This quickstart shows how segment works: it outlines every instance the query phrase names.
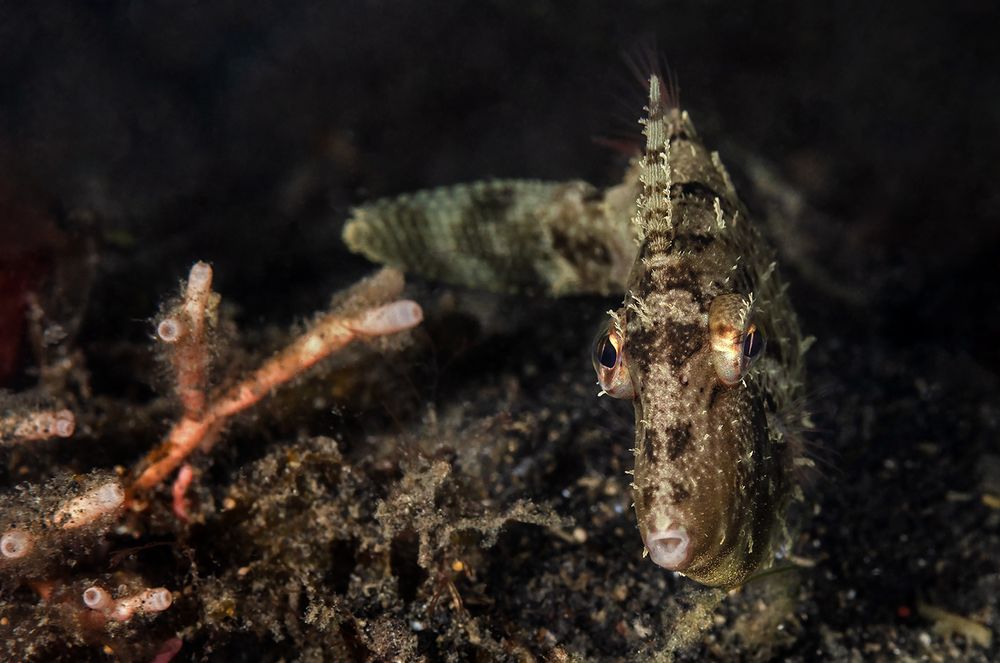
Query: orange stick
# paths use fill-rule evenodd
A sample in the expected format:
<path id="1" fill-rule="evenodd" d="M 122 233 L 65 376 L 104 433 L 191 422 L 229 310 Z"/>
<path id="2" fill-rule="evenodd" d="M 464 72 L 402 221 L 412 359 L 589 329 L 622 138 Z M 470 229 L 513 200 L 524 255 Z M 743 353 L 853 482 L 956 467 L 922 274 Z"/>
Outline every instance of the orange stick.
<path id="1" fill-rule="evenodd" d="M 414 327 L 422 321 L 422 311 L 418 303 L 408 300 L 399 300 L 346 318 L 336 313 L 326 314 L 305 333 L 243 380 L 213 399 L 200 419 L 185 416 L 172 428 L 164 442 L 151 456 L 156 459 L 142 472 L 132 486 L 137 490 L 149 489 L 161 482 L 192 452 L 230 417 L 254 405 L 273 390 L 357 339 L 392 334 Z"/>

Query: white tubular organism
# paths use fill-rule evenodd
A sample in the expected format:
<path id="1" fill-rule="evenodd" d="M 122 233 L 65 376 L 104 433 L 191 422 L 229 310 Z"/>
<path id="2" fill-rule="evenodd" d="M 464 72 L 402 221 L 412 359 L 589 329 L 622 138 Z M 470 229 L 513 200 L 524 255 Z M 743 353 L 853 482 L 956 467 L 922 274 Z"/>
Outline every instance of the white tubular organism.
<path id="1" fill-rule="evenodd" d="M 115 601 L 108 616 L 113 620 L 122 622 L 130 620 L 136 614 L 151 614 L 164 611 L 172 604 L 172 595 L 170 591 L 164 588 L 154 588 L 145 590 L 134 595 L 121 598 Z"/>
<path id="2" fill-rule="evenodd" d="M 0 417 L 0 443 L 15 443 L 29 441 L 49 439 L 55 437 L 66 438 L 71 436 L 75 429 L 76 422 L 74 414 L 68 409 L 54 411 L 44 410 L 19 413 Z"/>
<path id="3" fill-rule="evenodd" d="M 90 609 L 104 611 L 111 609 L 115 602 L 108 591 L 96 585 L 88 588 L 84 591 L 82 597 L 85 605 Z"/>
<path id="4" fill-rule="evenodd" d="M 34 537 L 28 532 L 21 530 L 13 529 L 5 533 L 0 539 L 0 554 L 4 559 L 13 560 L 20 559 L 26 556 L 32 550 L 34 543 Z"/>
<path id="5" fill-rule="evenodd" d="M 113 480 L 101 485 L 94 489 L 63 504 L 52 517 L 52 522 L 58 527 L 65 530 L 74 529 L 90 524 L 107 515 L 115 513 L 125 502 L 125 492 L 119 481 Z"/>
<path id="6" fill-rule="evenodd" d="M 420 323 L 423 317 L 422 309 L 416 302 L 409 300 L 399 300 L 364 312 L 356 321 L 350 324 L 351 328 L 361 334 L 374 336 L 390 334 L 409 329 Z"/>

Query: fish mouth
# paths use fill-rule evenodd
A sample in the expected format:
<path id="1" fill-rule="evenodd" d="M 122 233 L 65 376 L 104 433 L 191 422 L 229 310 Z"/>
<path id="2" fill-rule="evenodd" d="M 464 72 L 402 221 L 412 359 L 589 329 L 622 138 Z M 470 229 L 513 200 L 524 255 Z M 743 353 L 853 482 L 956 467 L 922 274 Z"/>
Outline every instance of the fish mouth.
<path id="1" fill-rule="evenodd" d="M 648 533 L 644 539 L 645 545 L 653 562 L 659 566 L 672 571 L 681 571 L 689 564 L 692 550 L 690 538 L 684 526 L 672 526 L 665 529 Z"/>

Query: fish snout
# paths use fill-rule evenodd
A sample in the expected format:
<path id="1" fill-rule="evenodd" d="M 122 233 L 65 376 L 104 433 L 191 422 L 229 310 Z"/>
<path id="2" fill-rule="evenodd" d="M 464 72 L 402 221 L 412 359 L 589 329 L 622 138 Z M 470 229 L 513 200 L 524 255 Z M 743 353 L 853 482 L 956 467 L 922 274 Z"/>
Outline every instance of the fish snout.
<path id="1" fill-rule="evenodd" d="M 673 571 L 683 571 L 690 561 L 692 547 L 690 538 L 684 526 L 672 525 L 665 529 L 649 532 L 643 540 L 653 562 L 666 569 Z"/>

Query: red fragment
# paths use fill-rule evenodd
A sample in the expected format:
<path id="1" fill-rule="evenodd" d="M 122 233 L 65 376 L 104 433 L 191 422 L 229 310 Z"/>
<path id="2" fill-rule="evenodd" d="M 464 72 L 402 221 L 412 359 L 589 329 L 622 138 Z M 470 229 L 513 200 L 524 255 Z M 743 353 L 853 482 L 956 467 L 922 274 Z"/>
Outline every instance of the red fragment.
<path id="1" fill-rule="evenodd" d="M 46 209 L 42 197 L 29 188 L 19 185 L 0 164 L 0 387 L 13 377 L 19 363 L 26 322 L 25 297 L 42 285 L 65 246 L 65 238 Z"/>
<path id="2" fill-rule="evenodd" d="M 190 518 L 188 512 L 186 496 L 186 492 L 194 477 L 193 469 L 190 464 L 184 464 L 180 469 L 172 487 L 173 511 L 179 520 L 185 522 L 189 522 Z"/>
<path id="3" fill-rule="evenodd" d="M 180 650 L 182 647 L 183 641 L 179 638 L 175 637 L 166 641 L 151 660 L 150 663 L 169 663 Z"/>

